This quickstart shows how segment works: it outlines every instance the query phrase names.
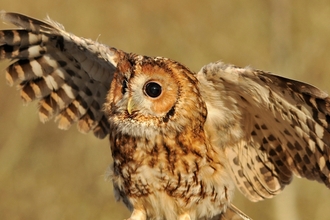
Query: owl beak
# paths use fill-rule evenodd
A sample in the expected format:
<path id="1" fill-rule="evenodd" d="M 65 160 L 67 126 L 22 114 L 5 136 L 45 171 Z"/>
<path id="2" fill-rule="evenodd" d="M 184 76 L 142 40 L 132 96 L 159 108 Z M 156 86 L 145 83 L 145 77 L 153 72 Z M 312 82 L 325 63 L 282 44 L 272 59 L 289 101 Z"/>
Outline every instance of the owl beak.
<path id="1" fill-rule="evenodd" d="M 134 106 L 131 96 L 128 100 L 127 106 L 127 110 L 130 115 L 132 114 L 132 111 Z"/>

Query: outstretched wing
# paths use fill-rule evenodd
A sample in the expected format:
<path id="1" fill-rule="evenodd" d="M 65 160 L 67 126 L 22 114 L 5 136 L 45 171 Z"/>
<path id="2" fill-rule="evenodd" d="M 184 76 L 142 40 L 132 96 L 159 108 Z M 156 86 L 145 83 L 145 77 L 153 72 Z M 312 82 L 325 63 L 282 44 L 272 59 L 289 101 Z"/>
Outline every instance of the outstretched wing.
<path id="1" fill-rule="evenodd" d="M 330 188 L 330 99 L 326 93 L 310 85 L 264 72 L 247 68 L 239 68 L 219 62 L 207 65 L 196 75 L 201 83 L 201 89 L 208 108 L 208 118 L 206 124 L 206 129 L 214 145 L 221 147 L 229 160 L 228 167 L 237 186 L 243 194 L 251 200 L 256 201 L 272 197 L 281 191 L 285 185 L 290 183 L 293 175 L 321 182 Z"/>
<path id="2" fill-rule="evenodd" d="M 45 21 L 41 21 L 16 13 L 7 13 L 2 11 L 0 15 L 2 20 L 12 23 L 20 28 L 0 31 L 0 60 L 6 59 L 10 59 L 11 63 L 6 70 L 6 78 L 9 85 L 13 85 L 17 80 L 19 83 L 19 88 L 21 92 L 21 96 L 25 102 L 30 102 L 34 100 L 39 100 L 39 114 L 40 120 L 44 122 L 54 117 L 58 122 L 60 129 L 68 129 L 73 123 L 78 122 L 78 129 L 82 132 L 86 133 L 92 130 L 97 137 L 103 138 L 109 133 L 109 124 L 102 110 L 103 104 L 115 71 L 117 65 L 118 51 L 115 49 L 91 40 L 78 37 L 65 31 L 63 26 L 49 19 Z"/>

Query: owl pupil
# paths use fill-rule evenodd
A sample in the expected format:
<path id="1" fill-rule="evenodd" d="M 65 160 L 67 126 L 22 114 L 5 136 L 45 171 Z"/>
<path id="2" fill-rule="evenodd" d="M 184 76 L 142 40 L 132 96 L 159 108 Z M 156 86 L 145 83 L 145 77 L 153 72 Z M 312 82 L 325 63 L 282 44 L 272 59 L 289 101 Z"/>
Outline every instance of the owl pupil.
<path id="1" fill-rule="evenodd" d="M 145 85 L 145 91 L 146 95 L 148 95 L 150 97 L 154 98 L 158 97 L 162 93 L 162 89 L 161 85 L 157 84 L 159 83 L 154 82 L 150 82 Z"/>

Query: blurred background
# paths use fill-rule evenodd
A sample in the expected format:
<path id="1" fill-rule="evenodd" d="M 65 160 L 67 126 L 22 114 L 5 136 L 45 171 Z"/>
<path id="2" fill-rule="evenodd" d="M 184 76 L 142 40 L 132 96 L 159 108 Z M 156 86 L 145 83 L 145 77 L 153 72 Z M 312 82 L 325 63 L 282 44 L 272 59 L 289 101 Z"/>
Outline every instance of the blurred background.
<path id="1" fill-rule="evenodd" d="M 326 0 L 311 1 L 307 0 L 252 0 L 248 1 L 236 0 L 180 1 L 150 0 L 138 1 L 116 0 L 73 1 L 63 0 L 52 1 L 44 0 L 1 0 L 0 9 L 19 12 L 41 19 L 48 15 L 65 26 L 66 30 L 80 36 L 93 39 L 126 51 L 152 56 L 163 56 L 177 60 L 196 71 L 209 62 L 220 60 L 240 66 L 248 66 L 277 73 L 284 76 L 309 82 L 326 91 L 330 90 L 330 2 Z M 78 219 L 82 220 L 99 219 L 124 219 L 130 216 L 123 204 L 115 202 L 112 192 L 112 184 L 104 181 L 104 171 L 111 162 L 108 140 L 98 140 L 92 134 L 82 135 L 74 127 L 67 131 L 58 130 L 53 122 L 43 124 L 38 121 L 36 102 L 23 108 L 17 90 L 6 85 L 4 71 L 0 71 L 0 92 L 0 219 L 16 220 L 20 219 L 29 220 L 47 219 L 52 220 Z M 318 183 L 296 178 L 292 184 L 274 199 L 253 203 L 244 198 L 237 191 L 234 204 L 254 219 L 312 219 L 323 220 L 330 219 L 330 190 Z M 4 69 L 6 63 L 0 63 L 0 70 Z M 1 23 L 0 28 L 10 27 Z"/>

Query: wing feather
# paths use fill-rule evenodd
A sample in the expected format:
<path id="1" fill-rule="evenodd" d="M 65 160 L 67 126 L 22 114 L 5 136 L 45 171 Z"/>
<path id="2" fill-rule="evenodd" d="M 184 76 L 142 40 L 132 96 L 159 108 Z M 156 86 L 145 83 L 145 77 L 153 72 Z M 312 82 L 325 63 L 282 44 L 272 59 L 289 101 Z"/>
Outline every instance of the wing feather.
<path id="1" fill-rule="evenodd" d="M 104 138 L 109 133 L 109 124 L 102 110 L 117 64 L 118 56 L 118 51 L 115 49 L 91 40 L 77 37 L 65 31 L 63 26 L 49 19 L 42 21 L 20 14 L 14 13 L 7 13 L 2 11 L 0 14 L 2 20 L 12 23 L 21 29 L 0 30 L 0 60 L 5 59 L 9 59 L 13 62 L 6 68 L 6 78 L 9 85 L 13 85 L 18 81 L 22 99 L 27 103 L 36 100 L 39 102 L 39 118 L 44 122 L 49 120 L 54 117 L 58 122 L 60 129 L 68 129 L 73 123 L 78 122 L 78 129 L 82 132 L 88 132 L 93 130 L 95 135 L 100 138 Z"/>
<path id="2" fill-rule="evenodd" d="M 220 62 L 207 65 L 197 74 L 209 112 L 208 118 L 205 126 L 213 144 L 223 149 L 227 156 L 229 163 L 228 167 L 237 186 L 243 194 L 253 201 L 257 201 L 266 198 L 270 198 L 282 191 L 285 185 L 289 184 L 293 175 L 321 182 L 330 188 L 330 131 L 329 127 L 330 119 L 330 99 L 326 93 L 310 85 L 250 68 L 240 68 Z"/>

